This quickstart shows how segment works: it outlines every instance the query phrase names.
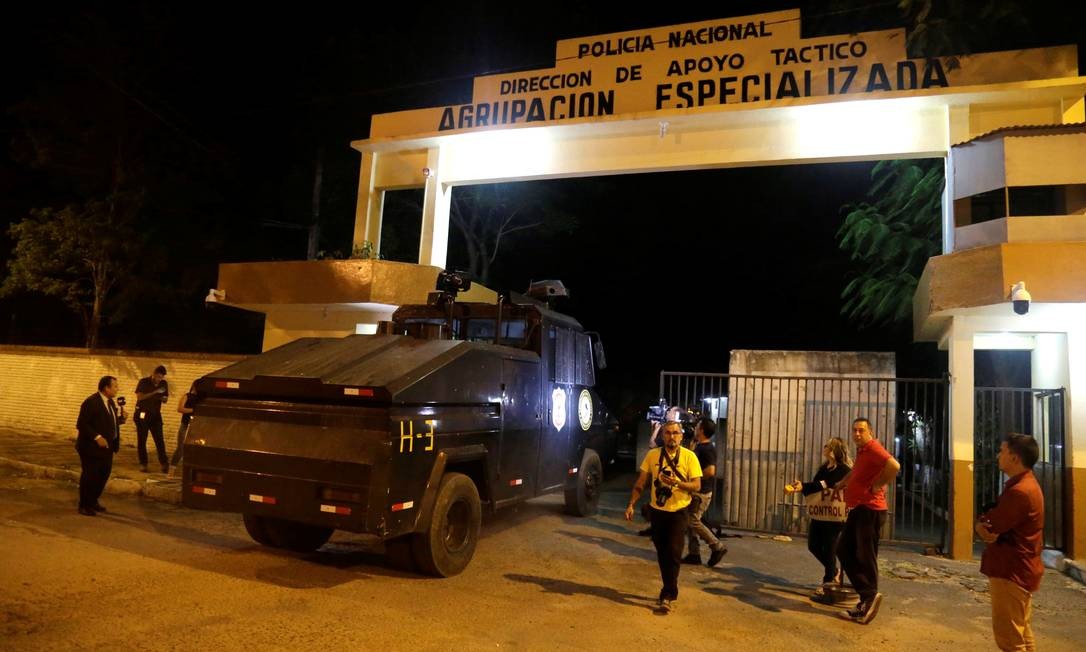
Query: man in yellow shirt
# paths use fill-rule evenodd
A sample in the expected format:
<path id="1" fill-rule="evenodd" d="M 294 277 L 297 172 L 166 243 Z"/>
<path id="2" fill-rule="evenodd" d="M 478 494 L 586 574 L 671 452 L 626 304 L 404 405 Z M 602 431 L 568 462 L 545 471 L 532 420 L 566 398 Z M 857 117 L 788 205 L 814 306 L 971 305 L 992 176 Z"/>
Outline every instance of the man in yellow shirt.
<path id="1" fill-rule="evenodd" d="M 650 477 L 652 481 L 650 512 L 653 542 L 657 551 L 663 587 L 660 592 L 656 612 L 663 614 L 671 613 L 678 595 L 678 578 L 682 554 L 689 523 L 687 511 L 693 493 L 700 492 L 702 469 L 694 452 L 681 446 L 683 431 L 681 424 L 669 421 L 664 428 L 664 447 L 650 450 L 641 464 L 639 477 L 635 483 L 625 515 L 626 520 L 632 521 L 635 506 Z"/>

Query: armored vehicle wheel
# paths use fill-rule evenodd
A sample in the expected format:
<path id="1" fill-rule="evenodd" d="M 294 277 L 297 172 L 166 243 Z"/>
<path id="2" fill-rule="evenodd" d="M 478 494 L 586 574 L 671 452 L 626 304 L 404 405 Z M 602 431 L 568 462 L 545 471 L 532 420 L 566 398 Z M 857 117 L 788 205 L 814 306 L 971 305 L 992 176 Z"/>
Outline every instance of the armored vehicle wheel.
<path id="1" fill-rule="evenodd" d="M 565 491 L 565 509 L 566 513 L 577 516 L 588 516 L 597 513 L 601 491 L 602 477 L 602 465 L 598 455 L 593 449 L 585 449 L 575 480 L 576 486 Z"/>
<path id="2" fill-rule="evenodd" d="M 272 541 L 265 528 L 265 518 L 256 515 L 248 514 L 243 514 L 243 520 L 246 531 L 254 541 L 264 546 L 275 547 L 276 544 Z"/>
<path id="3" fill-rule="evenodd" d="M 259 519 L 270 544 L 264 544 L 299 552 L 311 552 L 325 544 L 334 532 L 333 528 L 316 526 L 273 518 L 265 517 L 254 517 Z"/>
<path id="4" fill-rule="evenodd" d="M 414 559 L 420 570 L 428 574 L 443 577 L 453 576 L 461 572 L 471 560 L 478 540 L 481 523 L 481 512 L 480 497 L 473 481 L 465 475 L 458 473 L 448 473 L 443 477 L 439 486 L 428 530 L 414 536 L 411 544 Z"/>

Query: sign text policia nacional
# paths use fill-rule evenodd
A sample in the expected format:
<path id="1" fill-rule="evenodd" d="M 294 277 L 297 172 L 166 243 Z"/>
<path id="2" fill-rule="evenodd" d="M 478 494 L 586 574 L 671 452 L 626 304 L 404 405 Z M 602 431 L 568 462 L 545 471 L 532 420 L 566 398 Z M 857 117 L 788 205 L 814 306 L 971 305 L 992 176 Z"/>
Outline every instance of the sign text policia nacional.
<path id="1" fill-rule="evenodd" d="M 474 80 L 472 102 L 468 104 L 379 115 L 374 118 L 371 137 L 497 128 L 535 123 L 542 124 L 655 111 L 739 104 L 777 105 L 808 97 L 849 95 L 871 96 L 898 91 L 914 91 L 1032 79 L 1037 69 L 1052 70 L 1052 48 L 956 57 L 952 62 L 940 59 L 909 59 L 905 52 L 905 32 L 901 29 L 802 39 L 799 10 L 788 11 L 558 41 L 555 68 L 479 77 Z M 1067 61 L 1069 71 L 1076 63 Z"/>

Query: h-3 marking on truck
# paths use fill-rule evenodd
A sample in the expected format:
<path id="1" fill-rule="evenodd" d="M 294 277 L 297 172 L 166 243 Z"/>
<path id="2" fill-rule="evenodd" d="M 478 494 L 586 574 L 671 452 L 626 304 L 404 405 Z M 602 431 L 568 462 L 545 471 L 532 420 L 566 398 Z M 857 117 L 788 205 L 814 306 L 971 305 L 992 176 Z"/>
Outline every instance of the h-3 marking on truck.
<path id="1" fill-rule="evenodd" d="M 425 420 L 423 429 L 416 433 L 413 427 L 413 421 L 409 420 L 405 421 L 401 420 L 399 423 L 400 429 L 400 441 L 399 452 L 404 454 L 406 445 L 406 452 L 410 453 L 414 452 L 413 444 L 415 439 L 426 439 L 428 443 L 422 450 L 431 452 L 434 448 L 434 420 Z"/>

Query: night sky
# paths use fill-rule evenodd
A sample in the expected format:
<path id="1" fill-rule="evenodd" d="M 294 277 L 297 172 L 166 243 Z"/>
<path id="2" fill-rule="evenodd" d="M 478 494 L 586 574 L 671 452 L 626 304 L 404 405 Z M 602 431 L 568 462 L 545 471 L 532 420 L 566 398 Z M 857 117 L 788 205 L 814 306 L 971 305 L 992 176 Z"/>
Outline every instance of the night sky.
<path id="1" fill-rule="evenodd" d="M 558 39 L 802 7 L 805 32 L 842 33 L 896 26 L 895 2 L 882 3 L 859 25 L 841 2 L 783 2 L 674 3 L 633 10 L 632 3 L 405 3 L 373 14 L 368 3 L 294 3 L 277 10 L 229 3 L 39 3 L 5 11 L 0 126 L 3 140 L 15 143 L 25 123 L 27 99 L 44 98 L 69 121 L 91 120 L 98 102 L 114 101 L 136 112 L 174 148 L 153 148 L 150 155 L 178 163 L 147 220 L 178 225 L 184 237 L 203 232 L 187 256 L 168 251 L 156 272 L 164 287 L 182 287 L 152 320 L 137 313 L 105 328 L 104 345 L 137 349 L 250 351 L 259 347 L 259 323 L 205 312 L 201 297 L 214 282 L 216 262 L 305 258 L 306 231 L 288 227 L 308 222 L 315 161 L 322 163 L 321 250 L 349 250 L 359 161 L 348 142 L 367 136 L 371 114 L 468 101 L 475 75 L 554 66 L 554 44 Z M 572 232 L 515 244 L 515 254 L 499 258 L 494 269 L 494 289 L 524 291 L 530 279 L 561 278 L 573 294 L 567 310 L 603 337 L 612 369 L 601 376 L 605 392 L 621 402 L 651 399 L 659 369 L 726 371 L 728 350 L 742 348 L 898 351 L 901 373 L 938 376 L 945 364 L 931 345 L 911 345 L 909 326 L 859 330 L 840 316 L 840 293 L 852 266 L 834 242 L 843 205 L 864 199 L 872 163 L 704 171 L 541 182 L 578 224 Z M 20 220 L 30 208 L 71 201 L 79 191 L 21 160 L 14 146 L 0 150 L 0 225 Z M 0 299 L 0 342 L 79 345 L 79 326 L 55 301 L 29 297 Z M 1030 27 L 1001 34 L 997 50 L 1077 42 L 1086 51 L 1082 3 L 1030 2 L 1024 11 Z M 82 99 L 60 101 L 52 91 L 75 80 L 89 90 Z M 454 237 L 449 264 L 465 260 Z"/>

